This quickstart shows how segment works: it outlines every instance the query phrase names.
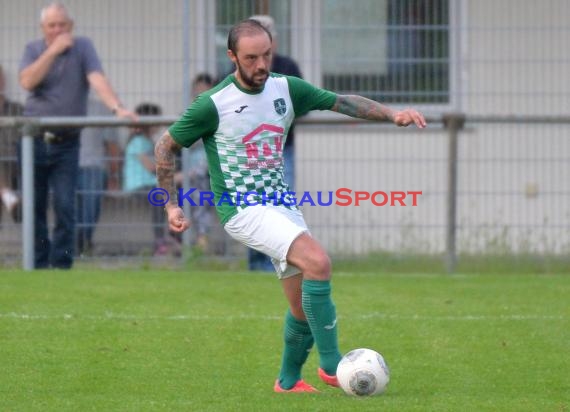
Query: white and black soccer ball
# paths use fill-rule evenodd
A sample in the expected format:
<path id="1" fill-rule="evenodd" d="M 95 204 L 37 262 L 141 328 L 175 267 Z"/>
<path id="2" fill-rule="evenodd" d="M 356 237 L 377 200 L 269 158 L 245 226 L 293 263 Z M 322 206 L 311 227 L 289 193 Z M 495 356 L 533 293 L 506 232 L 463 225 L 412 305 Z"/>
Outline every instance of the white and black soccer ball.
<path id="1" fill-rule="evenodd" d="M 360 396 L 371 396 L 380 394 L 384 392 L 390 379 L 390 372 L 387 364 L 381 354 L 373 350 L 365 348 L 361 348 L 350 351 L 342 358 L 337 368 L 337 378 L 341 387 L 347 395 Z"/>

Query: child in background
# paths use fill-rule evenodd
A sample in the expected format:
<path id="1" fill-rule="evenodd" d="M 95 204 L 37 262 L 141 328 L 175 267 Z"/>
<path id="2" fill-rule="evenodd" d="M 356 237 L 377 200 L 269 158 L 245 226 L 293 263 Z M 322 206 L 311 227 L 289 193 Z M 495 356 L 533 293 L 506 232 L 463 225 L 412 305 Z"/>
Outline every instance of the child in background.
<path id="1" fill-rule="evenodd" d="M 136 194 L 136 198 L 152 209 L 151 219 L 154 237 L 154 256 L 160 256 L 168 254 L 170 245 L 175 245 L 179 253 L 180 246 L 178 241 L 166 233 L 163 208 L 152 206 L 147 201 L 148 192 L 157 185 L 155 170 L 154 149 L 154 137 L 158 130 L 158 126 L 143 126 L 133 128 L 125 149 L 125 156 L 123 168 L 123 189 L 127 192 Z M 159 105 L 152 103 L 140 103 L 135 110 L 139 116 L 158 116 L 162 114 L 162 110 Z"/>

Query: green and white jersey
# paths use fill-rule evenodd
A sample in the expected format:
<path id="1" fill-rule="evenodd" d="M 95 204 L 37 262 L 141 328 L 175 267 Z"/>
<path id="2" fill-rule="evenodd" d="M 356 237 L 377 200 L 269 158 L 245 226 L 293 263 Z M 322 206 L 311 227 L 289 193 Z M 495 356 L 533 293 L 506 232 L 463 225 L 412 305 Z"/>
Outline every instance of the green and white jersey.
<path id="1" fill-rule="evenodd" d="M 250 205 L 252 198 L 261 203 L 263 195 L 271 203 L 287 198 L 288 187 L 283 178 L 283 149 L 288 131 L 295 117 L 302 116 L 313 110 L 330 110 L 336 101 L 336 94 L 316 87 L 301 79 L 271 73 L 262 91 L 251 92 L 240 87 L 234 75 L 229 75 L 218 85 L 197 97 L 180 119 L 169 128 L 169 133 L 178 144 L 188 148 L 199 139 L 203 139 L 207 157 L 212 191 L 220 220 L 223 225 L 242 208 L 247 207 L 244 197 L 247 193 Z"/>

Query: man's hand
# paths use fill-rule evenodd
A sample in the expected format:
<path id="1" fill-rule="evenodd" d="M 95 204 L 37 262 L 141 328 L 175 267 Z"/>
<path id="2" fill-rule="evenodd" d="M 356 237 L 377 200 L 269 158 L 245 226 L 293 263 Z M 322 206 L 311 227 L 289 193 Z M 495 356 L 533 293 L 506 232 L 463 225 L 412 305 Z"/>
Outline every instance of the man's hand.
<path id="1" fill-rule="evenodd" d="M 394 123 L 398 126 L 407 126 L 413 123 L 419 128 L 425 128 L 427 124 L 425 119 L 423 115 L 417 111 L 413 109 L 407 109 L 400 111 L 396 112 L 393 117 Z"/>
<path id="2" fill-rule="evenodd" d="M 138 121 L 139 118 L 138 118 L 137 114 L 121 106 L 119 106 L 115 111 L 115 115 L 120 118 L 127 118 L 134 121 Z"/>
<path id="3" fill-rule="evenodd" d="M 190 224 L 189 220 L 185 217 L 183 210 L 179 207 L 175 206 L 165 208 L 168 216 L 169 229 L 174 232 L 179 233 L 183 232 L 189 228 Z"/>
<path id="4" fill-rule="evenodd" d="M 74 41 L 73 36 L 70 32 L 65 32 L 58 35 L 53 41 L 49 47 L 49 49 L 54 55 L 58 55 L 64 53 L 68 49 L 73 46 Z"/>

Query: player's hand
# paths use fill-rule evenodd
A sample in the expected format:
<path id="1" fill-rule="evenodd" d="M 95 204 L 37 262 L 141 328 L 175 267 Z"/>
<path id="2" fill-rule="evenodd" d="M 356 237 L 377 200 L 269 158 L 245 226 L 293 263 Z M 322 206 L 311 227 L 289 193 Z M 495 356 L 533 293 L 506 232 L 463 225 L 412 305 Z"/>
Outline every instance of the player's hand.
<path id="1" fill-rule="evenodd" d="M 168 217 L 169 228 L 174 232 L 179 233 L 183 232 L 189 228 L 190 224 L 189 220 L 185 217 L 183 210 L 179 207 L 171 207 L 166 209 Z"/>
<path id="2" fill-rule="evenodd" d="M 74 41 L 73 36 L 71 32 L 63 32 L 55 37 L 55 38 L 50 46 L 50 50 L 55 54 L 58 55 L 64 52 L 68 49 L 73 46 Z"/>
<path id="3" fill-rule="evenodd" d="M 425 119 L 423 115 L 417 111 L 413 109 L 406 109 L 398 112 L 394 116 L 394 123 L 398 126 L 407 126 L 413 123 L 419 128 L 425 128 L 427 124 Z"/>

